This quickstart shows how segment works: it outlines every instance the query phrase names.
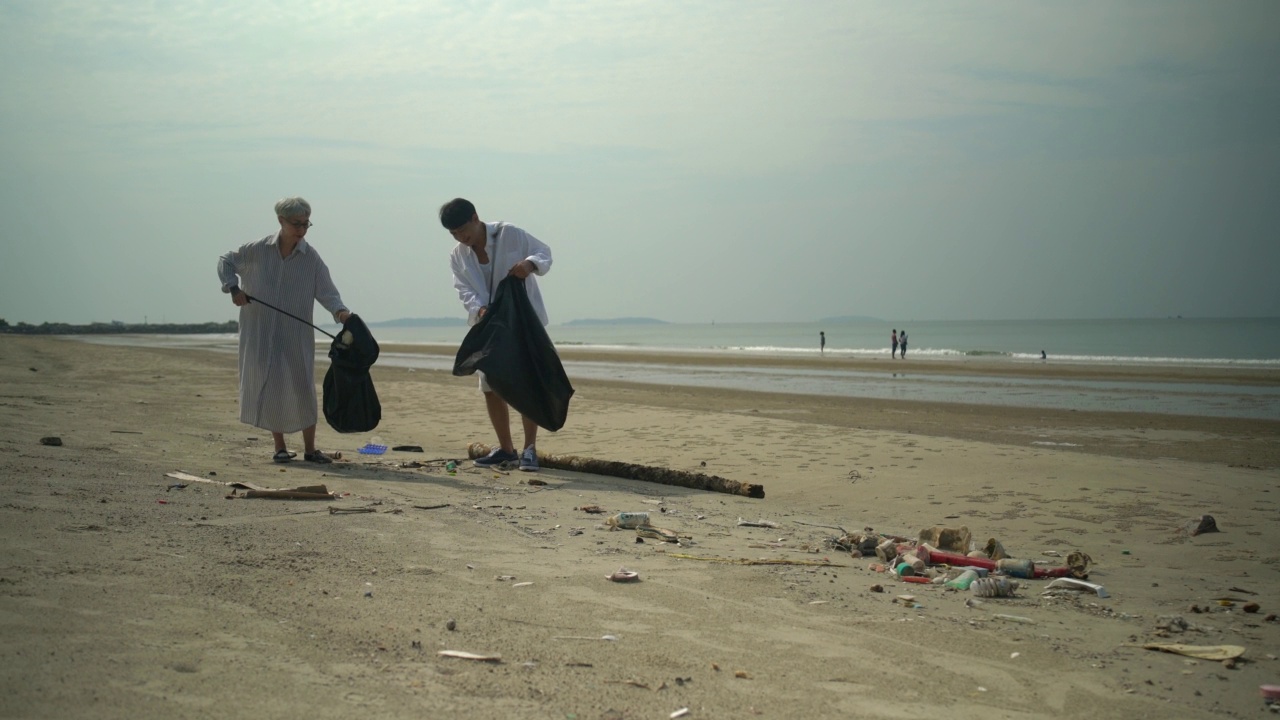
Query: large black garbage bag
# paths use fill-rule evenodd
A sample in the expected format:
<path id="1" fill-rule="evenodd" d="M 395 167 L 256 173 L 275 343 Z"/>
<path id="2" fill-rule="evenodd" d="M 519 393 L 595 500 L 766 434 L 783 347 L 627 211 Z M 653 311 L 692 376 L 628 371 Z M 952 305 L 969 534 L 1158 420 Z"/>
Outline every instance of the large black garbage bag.
<path id="1" fill-rule="evenodd" d="M 377 427 L 381 418 L 381 406 L 368 370 L 377 360 L 380 350 L 376 341 L 363 321 L 352 313 L 344 324 L 343 329 L 332 343 L 328 354 L 332 362 L 323 382 L 323 406 L 325 418 L 332 428 L 340 433 L 366 432 Z"/>
<path id="2" fill-rule="evenodd" d="M 456 356 L 453 374 L 460 376 L 482 371 L 493 390 L 515 409 L 541 427 L 554 432 L 562 428 L 566 421 L 569 401 L 574 392 L 552 343 L 529 300 L 523 279 L 509 276 L 499 284 L 484 317 L 467 333 Z"/>

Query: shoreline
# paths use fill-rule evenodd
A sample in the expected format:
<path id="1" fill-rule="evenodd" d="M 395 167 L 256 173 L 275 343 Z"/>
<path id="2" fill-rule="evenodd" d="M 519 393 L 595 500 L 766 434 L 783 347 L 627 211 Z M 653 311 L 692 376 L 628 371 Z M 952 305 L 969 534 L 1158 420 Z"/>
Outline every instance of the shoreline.
<path id="1" fill-rule="evenodd" d="M 556 346 L 562 360 L 635 364 L 681 364 L 704 367 L 725 366 L 749 366 L 817 370 L 845 370 L 888 373 L 916 373 L 932 375 L 962 375 L 1048 379 L 1101 380 L 1133 380 L 1159 382 L 1207 383 L 1273 387 L 1280 386 L 1280 368 L 1227 367 L 1221 366 L 1172 366 L 1160 364 L 1093 364 L 1030 360 L 999 360 L 964 357 L 932 357 L 897 361 L 857 357 L 813 357 L 682 350 L 669 353 Z M 453 357 L 457 348 L 444 345 L 381 343 L 382 352 L 431 355 Z"/>

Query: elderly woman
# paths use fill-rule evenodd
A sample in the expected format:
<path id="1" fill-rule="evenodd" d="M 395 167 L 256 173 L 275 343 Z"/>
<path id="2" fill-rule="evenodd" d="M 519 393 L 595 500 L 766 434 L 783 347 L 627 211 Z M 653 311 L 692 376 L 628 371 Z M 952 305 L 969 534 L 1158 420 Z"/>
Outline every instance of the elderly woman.
<path id="1" fill-rule="evenodd" d="M 311 322 L 314 303 L 318 301 L 341 324 L 350 315 L 320 255 L 305 239 L 310 223 L 311 207 L 303 198 L 294 197 L 281 200 L 274 206 L 280 230 L 219 257 L 218 274 L 224 293 L 229 293 L 234 304 L 239 307 L 239 361 L 241 421 L 273 433 L 276 463 L 290 462 L 297 454 L 288 451 L 284 434 L 302 431 L 305 461 L 326 464 L 333 460 L 314 446 L 318 413 L 314 376 L 315 342 L 312 328 L 249 298 L 257 299 Z"/>

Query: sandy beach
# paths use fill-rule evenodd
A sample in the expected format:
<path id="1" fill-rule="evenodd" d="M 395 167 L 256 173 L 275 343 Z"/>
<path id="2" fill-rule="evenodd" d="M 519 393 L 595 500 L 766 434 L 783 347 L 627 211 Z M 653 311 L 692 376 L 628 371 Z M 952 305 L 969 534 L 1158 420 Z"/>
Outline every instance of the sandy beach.
<path id="1" fill-rule="evenodd" d="M 541 452 L 653 465 L 764 485 L 764 500 L 549 468 L 535 475 L 443 466 L 466 457 L 468 443 L 493 441 L 474 380 L 436 371 L 374 367 L 383 424 L 369 435 L 339 435 L 320 422 L 319 446 L 345 455 L 335 465 L 272 464 L 270 433 L 238 423 L 235 357 L 220 352 L 92 345 L 68 339 L 0 336 L 0 473 L 7 498 L 0 508 L 0 718 L 345 718 L 354 717 L 593 718 L 697 718 L 1197 718 L 1265 716 L 1259 686 L 1280 683 L 1280 422 L 830 398 L 594 381 L 578 383 L 566 428 L 540 438 Z M 904 582 L 828 545 L 841 528 L 912 536 L 933 526 L 968 527 L 978 543 L 996 537 L 1012 555 L 1052 567 L 1073 550 L 1091 556 L 1090 578 L 1110 594 L 1044 594 L 1048 581 L 1030 580 L 1017 597 L 974 604 L 970 593 Z M 1276 385 L 1272 371 L 1063 367 L 974 363 L 963 371 Z M 650 514 L 655 522 L 686 537 L 679 546 L 608 528 L 586 506 Z M 230 498 L 229 481 L 279 489 L 319 484 L 340 495 L 331 502 Z M 1140 647 L 1149 643 L 1245 647 L 1235 666 Z M 375 434 L 389 445 L 420 445 L 425 452 L 355 453 Z M 1191 537 L 1181 528 L 1211 514 L 1222 532 Z M 605 577 L 625 566 L 639 582 L 615 583 Z M 440 651 L 466 651 L 495 661 L 442 656 Z M 566 358 L 588 359 L 585 350 L 561 349 Z"/>

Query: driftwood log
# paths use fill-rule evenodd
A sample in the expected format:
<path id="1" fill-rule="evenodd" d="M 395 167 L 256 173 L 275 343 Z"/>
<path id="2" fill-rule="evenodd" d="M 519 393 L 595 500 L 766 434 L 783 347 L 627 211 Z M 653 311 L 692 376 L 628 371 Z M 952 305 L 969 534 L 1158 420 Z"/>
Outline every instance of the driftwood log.
<path id="1" fill-rule="evenodd" d="M 743 496 L 756 499 L 764 499 L 765 493 L 763 485 L 734 481 L 718 476 L 615 461 L 600 460 L 569 455 L 555 455 L 539 453 L 538 460 L 542 467 L 609 476 Z M 468 448 L 469 457 L 473 459 L 487 455 L 493 448 L 482 443 L 472 443 Z"/>

